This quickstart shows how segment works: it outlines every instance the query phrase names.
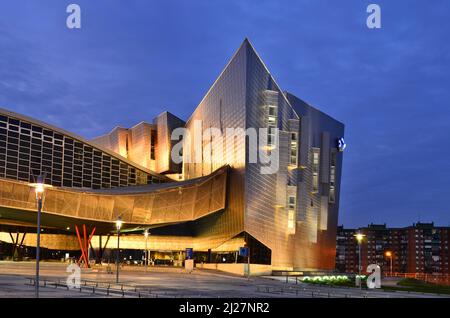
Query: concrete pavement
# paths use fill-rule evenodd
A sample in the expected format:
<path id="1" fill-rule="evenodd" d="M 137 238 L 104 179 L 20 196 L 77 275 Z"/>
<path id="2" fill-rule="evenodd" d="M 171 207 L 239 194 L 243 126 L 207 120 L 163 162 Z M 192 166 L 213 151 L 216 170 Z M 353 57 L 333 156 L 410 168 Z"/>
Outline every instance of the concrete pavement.
<path id="1" fill-rule="evenodd" d="M 310 297 L 381 297 L 386 298 L 409 297 L 442 297 L 434 294 L 415 294 L 404 292 L 364 291 L 354 288 L 319 286 L 300 283 L 296 285 L 293 279 L 286 284 L 285 279 L 274 277 L 253 277 L 249 279 L 225 274 L 225 273 L 207 270 L 195 270 L 191 273 L 186 272 L 182 269 L 166 267 L 167 268 L 149 267 L 148 272 L 141 268 L 125 268 L 120 271 L 120 282 L 127 287 L 152 296 L 163 297 L 196 297 L 245 298 L 278 297 L 287 298 Z M 29 283 L 28 277 L 35 277 L 35 262 L 10 262 L 0 261 L 0 297 L 34 297 L 34 286 L 25 285 Z M 69 274 L 66 270 L 68 264 L 60 263 L 42 262 L 40 268 L 41 282 L 45 280 L 65 282 Z M 65 288 L 41 287 L 41 297 L 104 297 L 107 295 L 100 295 L 82 291 L 70 290 Z M 110 283 L 114 285 L 115 279 L 115 274 L 108 274 L 104 266 L 100 269 L 82 269 L 80 280 L 105 284 Z"/>

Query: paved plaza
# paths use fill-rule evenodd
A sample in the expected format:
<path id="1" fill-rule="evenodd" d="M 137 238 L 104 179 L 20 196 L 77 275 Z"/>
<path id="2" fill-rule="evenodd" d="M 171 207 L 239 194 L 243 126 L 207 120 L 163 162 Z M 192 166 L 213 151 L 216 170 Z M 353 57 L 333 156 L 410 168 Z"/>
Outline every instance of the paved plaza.
<path id="1" fill-rule="evenodd" d="M 82 289 L 68 289 L 65 283 L 70 273 L 66 273 L 67 264 L 43 262 L 41 266 L 41 281 L 40 296 L 61 298 L 72 297 L 88 298 L 93 297 L 178 297 L 201 298 L 205 297 L 224 298 L 264 298 L 281 297 L 285 298 L 338 297 L 400 298 L 409 297 L 445 297 L 440 295 L 400 292 L 387 292 L 380 290 L 362 291 L 356 288 L 314 286 L 297 282 L 291 278 L 287 284 L 285 278 L 277 277 L 252 277 L 250 280 L 216 271 L 202 270 L 195 270 L 191 273 L 179 268 L 150 267 L 146 272 L 144 268 L 123 268 L 120 272 L 120 284 L 115 284 L 115 273 L 107 273 L 106 266 L 90 269 L 83 269 L 81 273 Z M 35 262 L 8 262 L 2 261 L 0 265 L 0 297 L 34 297 L 34 286 Z"/>

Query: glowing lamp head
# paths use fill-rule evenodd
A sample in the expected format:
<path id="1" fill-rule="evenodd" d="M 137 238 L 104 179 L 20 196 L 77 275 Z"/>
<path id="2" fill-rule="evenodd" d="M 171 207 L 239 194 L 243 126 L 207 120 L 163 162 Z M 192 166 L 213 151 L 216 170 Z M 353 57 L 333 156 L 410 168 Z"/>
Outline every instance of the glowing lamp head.
<path id="1" fill-rule="evenodd" d="M 385 253 L 386 257 L 392 257 L 392 252 L 390 251 L 386 251 Z"/>
<path id="2" fill-rule="evenodd" d="M 44 194 L 45 189 L 43 184 L 41 183 L 37 183 L 35 186 L 35 193 L 38 195 L 42 195 L 43 192 Z"/>
<path id="3" fill-rule="evenodd" d="M 117 231 L 118 229 L 118 232 L 121 228 L 123 224 L 123 222 L 120 217 L 116 220 L 115 224 L 116 226 Z"/>
<path id="4" fill-rule="evenodd" d="M 42 199 L 44 193 L 46 188 L 51 188 L 52 186 L 44 183 L 44 176 L 40 175 L 41 176 L 38 176 L 35 183 L 30 184 L 30 186 L 34 188 L 37 200 L 38 199 Z"/>
<path id="5" fill-rule="evenodd" d="M 365 235 L 361 233 L 358 233 L 353 236 L 355 236 L 357 241 L 359 242 L 357 243 L 361 243 Z"/>

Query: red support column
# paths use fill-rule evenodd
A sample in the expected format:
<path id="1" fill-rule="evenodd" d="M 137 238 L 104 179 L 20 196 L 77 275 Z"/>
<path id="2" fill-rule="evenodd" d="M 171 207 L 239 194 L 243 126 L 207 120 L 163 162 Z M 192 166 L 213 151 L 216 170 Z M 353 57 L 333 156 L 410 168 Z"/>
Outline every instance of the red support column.
<path id="1" fill-rule="evenodd" d="M 79 230 L 77 225 L 75 225 L 76 232 L 80 247 L 81 251 L 81 255 L 77 263 L 79 265 L 82 259 L 84 259 L 85 263 L 85 266 L 88 266 L 87 258 L 85 254 L 85 250 L 84 247 Z"/>
<path id="2" fill-rule="evenodd" d="M 87 265 L 88 263 L 88 257 L 89 253 L 88 255 L 87 242 L 87 233 L 85 224 L 82 225 L 83 229 L 83 233 L 84 241 L 83 240 L 84 246 L 85 258 Z"/>
<path id="3" fill-rule="evenodd" d="M 84 260 L 85 268 L 89 268 L 88 250 L 90 245 L 91 240 L 95 233 L 96 229 L 94 226 L 94 228 L 89 236 L 89 238 L 87 238 L 87 233 L 85 224 L 83 224 L 83 238 L 85 239 L 82 239 L 77 225 L 75 225 L 76 232 L 81 251 L 82 255 L 80 257 L 78 261 L 78 264 L 80 264 L 81 260 Z"/>

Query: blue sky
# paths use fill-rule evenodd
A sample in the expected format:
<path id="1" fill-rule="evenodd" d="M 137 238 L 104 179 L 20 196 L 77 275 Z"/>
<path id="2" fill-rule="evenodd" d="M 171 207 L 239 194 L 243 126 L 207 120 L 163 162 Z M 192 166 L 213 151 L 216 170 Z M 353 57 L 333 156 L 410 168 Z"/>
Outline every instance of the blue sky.
<path id="1" fill-rule="evenodd" d="M 450 139 L 450 19 L 448 15 L 450 4 L 447 0 L 423 1 L 366 1 L 358 0 L 252 1 L 248 0 L 134 1 L 105 0 L 89 1 L 74 0 L 8 1 L 0 0 L 0 106 L 51 123 L 88 138 L 105 133 L 116 125 L 129 126 L 143 120 L 149 120 L 165 109 L 183 118 L 187 118 L 245 37 L 250 39 L 282 88 L 295 94 L 346 124 L 346 139 L 348 146 L 344 158 L 340 216 L 339 222 L 349 226 L 364 226 L 371 222 L 403 227 L 417 221 L 432 221 L 441 225 L 450 225 Z M 380 4 L 382 11 L 382 29 L 370 31 L 366 26 L 366 6 L 371 3 Z M 66 6 L 71 3 L 80 4 L 82 12 L 82 30 L 66 29 Z"/>

